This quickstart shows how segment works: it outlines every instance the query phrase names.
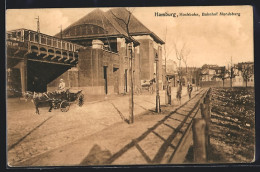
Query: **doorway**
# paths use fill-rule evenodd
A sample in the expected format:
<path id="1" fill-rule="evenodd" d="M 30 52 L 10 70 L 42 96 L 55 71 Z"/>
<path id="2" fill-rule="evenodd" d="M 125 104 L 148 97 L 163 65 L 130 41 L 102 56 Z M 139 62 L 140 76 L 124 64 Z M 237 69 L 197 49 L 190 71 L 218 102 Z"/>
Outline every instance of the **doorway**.
<path id="1" fill-rule="evenodd" d="M 125 69 L 125 75 L 124 73 L 125 78 L 124 76 L 125 84 L 124 91 L 127 92 L 128 92 L 127 83 L 128 85 L 127 78 L 127 74 L 128 72 L 127 71 L 129 70 Z"/>
<path id="2" fill-rule="evenodd" d="M 118 69 L 120 68 L 113 68 L 113 74 L 114 88 L 114 93 L 119 94 L 119 70 Z"/>
<path id="3" fill-rule="evenodd" d="M 106 95 L 108 93 L 108 89 L 107 76 L 107 66 L 103 66 L 104 76 L 104 89 Z"/>

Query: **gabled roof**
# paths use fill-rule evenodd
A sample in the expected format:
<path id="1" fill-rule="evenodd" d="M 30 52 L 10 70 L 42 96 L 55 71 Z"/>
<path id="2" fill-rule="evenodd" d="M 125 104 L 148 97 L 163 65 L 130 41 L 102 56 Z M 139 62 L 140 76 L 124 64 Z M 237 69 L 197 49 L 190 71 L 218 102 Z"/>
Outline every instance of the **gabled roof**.
<path id="1" fill-rule="evenodd" d="M 163 41 L 155 34 L 144 25 L 133 15 L 131 15 L 130 18 L 129 27 L 129 31 L 131 36 L 146 35 L 150 35 L 157 43 L 164 44 L 164 41 Z M 126 26 L 122 20 L 121 19 L 125 20 L 123 21 L 128 21 L 129 15 L 129 11 L 125 8 L 113 8 L 106 12 L 107 16 L 111 16 L 109 17 L 112 18 L 126 31 Z"/>
<path id="2" fill-rule="evenodd" d="M 96 9 L 94 10 L 83 17 L 77 21 L 66 28 L 63 32 L 65 32 L 73 27 L 78 25 L 89 24 L 96 25 L 100 27 L 101 27 L 107 31 L 107 34 L 105 35 L 120 35 L 127 36 L 127 34 L 117 23 L 112 21 L 107 18 L 110 18 L 106 16 L 105 12 L 99 9 Z M 59 33 L 55 35 L 55 36 L 59 36 Z"/>
<path id="3" fill-rule="evenodd" d="M 127 19 L 129 15 L 129 12 L 124 8 L 116 8 L 112 9 L 108 10 L 110 11 L 104 12 L 100 9 L 96 9 L 86 15 L 74 23 L 69 26 L 63 31 L 64 33 L 75 26 L 79 25 L 90 24 L 99 26 L 106 30 L 108 32 L 104 35 L 107 36 L 116 36 L 120 35 L 124 37 L 128 37 L 127 30 L 124 24 L 113 15 L 114 14 L 119 17 L 123 19 Z M 146 27 L 133 15 L 131 15 L 129 26 L 130 34 L 130 36 L 145 35 L 150 35 L 157 43 L 164 44 L 164 42 L 156 35 Z M 58 37 L 60 33 L 58 33 L 54 36 Z M 135 39 L 131 38 L 129 39 L 133 40 Z"/>

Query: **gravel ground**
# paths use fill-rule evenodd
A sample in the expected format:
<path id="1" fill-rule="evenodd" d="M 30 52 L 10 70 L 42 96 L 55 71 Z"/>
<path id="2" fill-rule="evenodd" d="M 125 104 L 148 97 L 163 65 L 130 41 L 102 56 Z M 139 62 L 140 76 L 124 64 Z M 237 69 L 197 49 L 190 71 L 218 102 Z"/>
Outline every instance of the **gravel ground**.
<path id="1" fill-rule="evenodd" d="M 40 115 L 36 115 L 34 105 L 30 102 L 26 102 L 16 99 L 7 99 L 7 136 L 8 158 L 8 165 L 16 164 L 25 160 L 31 158 L 48 151 L 67 144 L 86 136 L 91 135 L 104 129 L 117 122 L 122 121 L 122 116 L 129 119 L 128 108 L 129 99 L 127 95 L 126 96 L 122 96 L 110 98 L 100 101 L 95 101 L 94 103 L 88 102 L 81 107 L 77 106 L 76 104 L 72 104 L 69 111 L 65 113 L 57 109 L 53 110 L 50 114 L 47 107 L 40 108 Z M 155 109 L 155 95 L 145 94 L 135 96 L 135 110 L 134 114 L 139 115 L 150 109 Z M 164 104 L 164 92 L 160 92 L 161 104 Z M 174 87 L 172 94 L 175 95 Z M 185 95 L 185 88 L 182 94 Z"/>

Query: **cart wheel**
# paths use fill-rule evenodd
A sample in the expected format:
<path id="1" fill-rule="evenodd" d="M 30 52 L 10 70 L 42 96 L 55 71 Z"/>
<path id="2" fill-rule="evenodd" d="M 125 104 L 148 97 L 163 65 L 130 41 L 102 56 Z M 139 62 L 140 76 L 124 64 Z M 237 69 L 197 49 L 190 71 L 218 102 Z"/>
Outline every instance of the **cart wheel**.
<path id="1" fill-rule="evenodd" d="M 62 112 L 67 112 L 68 111 L 70 107 L 70 103 L 67 101 L 65 100 L 60 103 L 60 108 Z"/>
<path id="2" fill-rule="evenodd" d="M 82 107 L 81 106 L 84 104 L 84 95 L 82 94 L 80 94 L 78 98 L 78 106 Z"/>

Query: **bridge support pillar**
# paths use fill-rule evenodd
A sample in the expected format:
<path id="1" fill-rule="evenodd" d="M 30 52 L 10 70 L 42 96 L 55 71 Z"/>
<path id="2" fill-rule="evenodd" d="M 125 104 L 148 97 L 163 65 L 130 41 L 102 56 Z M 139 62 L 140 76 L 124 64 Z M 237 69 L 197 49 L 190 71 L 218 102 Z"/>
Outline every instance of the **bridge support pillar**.
<path id="1" fill-rule="evenodd" d="M 27 91 L 27 58 L 24 59 L 24 60 L 19 63 L 20 74 L 21 78 L 21 91 L 23 92 Z"/>

